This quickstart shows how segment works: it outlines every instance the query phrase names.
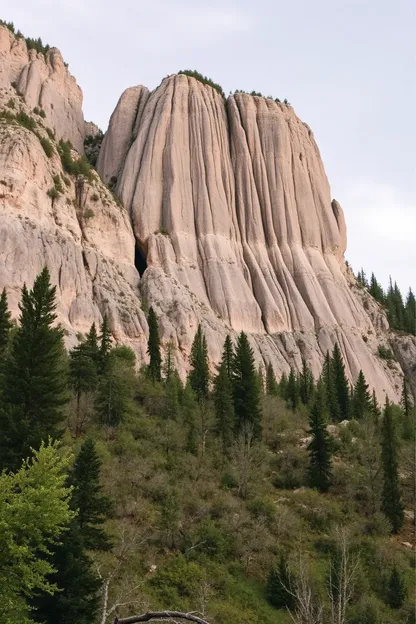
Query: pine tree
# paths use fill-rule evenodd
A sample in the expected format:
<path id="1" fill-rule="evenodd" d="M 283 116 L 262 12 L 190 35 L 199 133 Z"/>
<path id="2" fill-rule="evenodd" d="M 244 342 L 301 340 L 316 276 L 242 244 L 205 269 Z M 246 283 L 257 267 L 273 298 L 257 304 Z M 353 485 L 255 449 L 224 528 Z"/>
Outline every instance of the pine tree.
<path id="1" fill-rule="evenodd" d="M 400 404 L 403 414 L 403 437 L 408 440 L 412 439 L 414 435 L 412 412 L 413 410 L 411 401 L 405 378 L 403 378 L 403 382 L 401 399 Z"/>
<path id="2" fill-rule="evenodd" d="M 209 369 L 207 343 L 203 333 L 201 325 L 199 325 L 191 348 L 189 382 L 199 401 L 205 400 L 208 396 L 209 384 Z"/>
<path id="3" fill-rule="evenodd" d="M 67 377 L 65 369 L 63 334 L 62 330 L 53 326 L 56 316 L 55 287 L 51 287 L 49 273 L 46 267 L 36 279 L 32 290 L 28 291 L 25 285 L 22 290 L 20 324 L 10 347 L 4 378 L 7 393 L 0 414 L 1 444 L 0 455 L 1 467 L 14 470 L 20 466 L 22 460 L 31 455 L 31 449 L 40 449 L 41 442 L 49 437 L 56 438 L 60 435 L 59 425 L 62 419 L 62 410 L 69 398 L 67 390 Z"/>
<path id="4" fill-rule="evenodd" d="M 398 471 L 398 459 L 397 436 L 393 410 L 386 398 L 382 428 L 382 461 L 383 475 L 382 498 L 382 510 L 390 522 L 393 533 L 397 533 L 402 527 L 404 520 L 404 510 L 399 482 Z"/>
<path id="5" fill-rule="evenodd" d="M 371 403 L 371 411 L 376 418 L 377 420 L 380 415 L 381 413 L 379 406 L 378 405 L 376 394 L 374 389 L 373 388 Z"/>
<path id="6" fill-rule="evenodd" d="M 385 297 L 383 289 L 375 277 L 374 273 L 372 273 L 370 283 L 369 290 L 370 294 L 374 297 L 375 300 L 382 304 L 384 303 Z"/>
<path id="7" fill-rule="evenodd" d="M 321 378 L 325 392 L 325 400 L 329 416 L 332 422 L 338 422 L 341 420 L 340 415 L 340 411 L 335 384 L 331 358 L 329 351 L 327 351 L 324 362 Z"/>
<path id="8" fill-rule="evenodd" d="M 338 343 L 335 343 L 332 356 L 331 365 L 333 376 L 335 391 L 339 408 L 339 414 L 341 421 L 349 418 L 350 399 L 349 384 L 345 372 L 345 367 Z"/>
<path id="9" fill-rule="evenodd" d="M 172 342 L 168 342 L 167 349 L 165 359 L 163 366 L 163 374 L 165 382 L 169 381 L 175 370 L 174 361 L 174 346 Z"/>
<path id="10" fill-rule="evenodd" d="M 362 370 L 360 370 L 353 392 L 351 404 L 351 416 L 358 420 L 362 419 L 365 413 L 371 413 L 373 409 L 372 399 L 368 389 L 368 384 L 367 384 Z"/>
<path id="11" fill-rule="evenodd" d="M 232 384 L 227 373 L 227 364 L 224 359 L 219 366 L 217 375 L 214 380 L 214 384 L 213 394 L 215 410 L 216 424 L 216 434 L 220 437 L 222 446 L 222 453 L 223 457 L 228 457 L 229 455 L 232 442 L 234 421 L 233 392 Z"/>
<path id="12" fill-rule="evenodd" d="M 81 399 L 83 394 L 93 392 L 97 386 L 98 380 L 96 363 L 90 356 L 90 350 L 88 345 L 84 342 L 74 348 L 69 354 L 69 373 L 70 383 L 75 393 L 76 403 L 76 429 L 75 434 L 78 435 L 81 433 L 82 424 L 81 411 Z"/>
<path id="13" fill-rule="evenodd" d="M 148 376 L 155 382 L 161 382 L 161 367 L 162 361 L 161 356 L 158 323 L 155 313 L 152 307 L 149 310 L 148 317 L 149 335 L 147 352 L 150 356 L 150 360 L 148 368 Z"/>
<path id="14" fill-rule="evenodd" d="M 273 368 L 270 362 L 267 367 L 266 374 L 266 393 L 271 396 L 277 396 L 279 393 L 279 387 L 277 383 Z"/>
<path id="15" fill-rule="evenodd" d="M 98 335 L 96 329 L 95 323 L 93 323 L 87 335 L 85 340 L 84 345 L 89 357 L 92 359 L 95 364 L 97 372 L 98 372 L 100 365 L 100 348 Z"/>
<path id="16" fill-rule="evenodd" d="M 291 366 L 286 389 L 285 398 L 288 402 L 291 409 L 295 411 L 299 403 L 299 388 L 298 381 L 296 377 L 295 372 Z"/>
<path id="17" fill-rule="evenodd" d="M 232 343 L 230 335 L 227 335 L 224 344 L 222 355 L 222 361 L 225 365 L 228 377 L 231 381 L 232 375 L 232 367 L 234 352 Z"/>
<path id="18" fill-rule="evenodd" d="M 406 299 L 405 312 L 405 316 L 404 327 L 405 331 L 413 335 L 416 335 L 416 300 L 414 295 L 411 289 L 409 287 L 409 291 Z"/>
<path id="19" fill-rule="evenodd" d="M 99 593 L 102 582 L 94 571 L 92 563 L 87 556 L 84 549 L 83 541 L 78 524 L 73 520 L 65 533 L 63 541 L 55 547 L 54 551 L 49 558 L 51 564 L 56 571 L 48 577 L 49 582 L 56 585 L 59 589 L 53 596 L 46 592 L 42 592 L 30 603 L 34 610 L 31 614 L 32 619 L 43 624 L 55 624 L 60 621 L 66 624 L 90 624 L 96 620 L 100 600 Z"/>
<path id="20" fill-rule="evenodd" d="M 318 382 L 315 400 L 310 410 L 309 419 L 309 424 L 310 428 L 308 433 L 313 437 L 308 445 L 309 459 L 309 475 L 311 487 L 317 488 L 320 492 L 326 492 L 330 488 L 332 480 L 331 461 L 331 440 L 327 430 L 325 407 L 325 399 L 324 390 L 321 382 Z"/>
<path id="21" fill-rule="evenodd" d="M 8 309 L 8 304 L 6 290 L 3 289 L 0 299 L 0 395 L 3 387 L 3 377 L 8 344 L 9 342 L 9 336 L 11 324 L 10 321 L 11 315 Z"/>
<path id="22" fill-rule="evenodd" d="M 286 399 L 287 394 L 287 390 L 288 380 L 287 376 L 284 372 L 281 377 L 278 385 L 279 395 L 282 399 Z"/>
<path id="23" fill-rule="evenodd" d="M 312 372 L 309 368 L 306 362 L 305 358 L 302 358 L 302 370 L 299 376 L 299 394 L 301 402 L 307 406 L 312 399 L 314 391 L 314 382 Z"/>
<path id="24" fill-rule="evenodd" d="M 116 426 L 121 423 L 128 412 L 130 408 L 132 396 L 134 380 L 134 371 L 111 352 L 107 357 L 109 361 L 105 364 L 106 370 L 101 376 L 99 381 L 95 403 L 95 407 L 99 422 L 107 426 Z"/>
<path id="25" fill-rule="evenodd" d="M 391 573 L 388 584 L 387 598 L 387 602 L 391 608 L 398 609 L 402 607 L 407 597 L 407 590 L 405 582 L 403 577 L 400 573 L 396 566 L 394 566 Z"/>
<path id="26" fill-rule="evenodd" d="M 109 499 L 103 495 L 100 483 L 100 475 L 101 463 L 97 454 L 95 444 L 91 438 L 86 438 L 81 447 L 69 477 L 69 483 L 73 488 L 71 503 L 72 508 L 78 512 L 75 521 L 79 527 L 83 545 L 86 550 L 108 550 L 110 546 L 110 540 L 102 527 L 111 510 L 111 505 Z"/>
<path id="27" fill-rule="evenodd" d="M 112 344 L 112 340 L 110 328 L 107 315 L 104 315 L 100 330 L 100 338 L 99 336 L 100 343 L 99 372 L 104 373 L 109 363 L 109 358 L 111 351 Z"/>
<path id="28" fill-rule="evenodd" d="M 247 429 L 247 426 L 252 427 L 254 439 L 260 439 L 262 430 L 261 419 L 260 392 L 253 351 L 250 345 L 246 334 L 242 331 L 238 338 L 235 352 L 233 360 L 232 373 L 235 422 L 235 435 L 238 435 Z"/>
<path id="29" fill-rule="evenodd" d="M 282 555 L 281 556 L 278 564 L 274 564 L 270 570 L 267 581 L 266 592 L 268 602 L 277 609 L 293 609 L 295 601 L 293 593 L 293 584 L 289 570 L 288 562 L 286 556 Z"/>

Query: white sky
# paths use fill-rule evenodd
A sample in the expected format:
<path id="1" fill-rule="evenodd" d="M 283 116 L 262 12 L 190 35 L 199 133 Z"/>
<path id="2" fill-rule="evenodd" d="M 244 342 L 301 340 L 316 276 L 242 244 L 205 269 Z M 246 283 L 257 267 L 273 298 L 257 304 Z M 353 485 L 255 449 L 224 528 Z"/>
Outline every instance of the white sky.
<path id="1" fill-rule="evenodd" d="M 355 269 L 373 270 L 385 287 L 390 273 L 397 280 L 404 294 L 410 284 L 416 288 L 416 124 L 416 0 L 241 0 L 151 0 L 35 0 L 13 0 L 0 17 L 13 22 L 26 36 L 39 37 L 60 49 L 83 91 L 85 119 L 94 121 L 105 130 L 110 115 L 122 91 L 128 86 L 143 84 L 150 88 L 156 87 L 164 76 L 186 68 L 196 69 L 222 85 L 226 94 L 237 89 L 254 90 L 290 101 L 300 117 L 310 125 L 320 148 L 334 197 L 341 203 L 345 213 L 348 230 L 347 258 Z"/>

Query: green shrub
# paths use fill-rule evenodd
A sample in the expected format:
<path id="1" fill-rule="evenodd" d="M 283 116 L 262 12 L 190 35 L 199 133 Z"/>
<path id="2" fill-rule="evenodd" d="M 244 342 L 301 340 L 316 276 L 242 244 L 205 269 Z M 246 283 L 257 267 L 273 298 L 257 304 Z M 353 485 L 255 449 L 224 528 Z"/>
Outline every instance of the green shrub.
<path id="1" fill-rule="evenodd" d="M 392 351 L 388 348 L 383 345 L 379 345 L 378 347 L 378 351 L 377 352 L 379 357 L 387 361 L 391 361 L 396 359 Z"/>
<path id="2" fill-rule="evenodd" d="M 44 110 L 42 109 L 40 109 L 39 113 L 40 117 L 44 119 L 45 117 L 46 119 L 46 114 Z"/>
<path id="3" fill-rule="evenodd" d="M 99 195 L 96 193 L 94 193 L 91 197 L 91 201 L 96 202 L 99 200 Z"/>
<path id="4" fill-rule="evenodd" d="M 88 220 L 89 219 L 95 216 L 95 214 L 93 210 L 91 209 L 87 209 L 84 213 L 84 218 Z"/>
<path id="5" fill-rule="evenodd" d="M 53 201 L 59 197 L 59 193 L 57 189 L 54 187 L 53 187 L 47 191 L 47 194 L 52 200 Z"/>
<path id="6" fill-rule="evenodd" d="M 7 107 L 14 109 L 15 108 L 15 104 L 14 100 L 10 98 L 7 104 Z"/>
<path id="7" fill-rule="evenodd" d="M 64 189 L 62 185 L 60 176 L 61 175 L 57 174 L 53 176 L 53 179 L 55 187 L 59 194 L 64 192 Z"/>
<path id="8" fill-rule="evenodd" d="M 16 120 L 19 124 L 20 125 L 26 128 L 31 131 L 34 131 L 36 127 L 36 122 L 33 118 L 28 115 L 23 111 L 21 111 L 15 116 Z"/>
<path id="9" fill-rule="evenodd" d="M 39 139 L 45 153 L 48 158 L 51 158 L 53 154 L 53 147 L 51 143 L 48 139 L 42 137 Z"/>
<path id="10" fill-rule="evenodd" d="M 51 140 L 55 140 L 55 135 L 54 131 L 53 131 L 48 127 L 45 128 L 48 135 Z"/>
<path id="11" fill-rule="evenodd" d="M 39 115 L 39 109 L 37 106 L 33 108 L 33 113 L 37 115 Z"/>
<path id="12" fill-rule="evenodd" d="M 213 81 L 209 78 L 203 75 L 196 70 L 181 70 L 177 73 L 185 75 L 194 78 L 203 84 L 207 85 L 213 88 L 224 98 L 225 98 L 224 92 L 221 86 Z"/>

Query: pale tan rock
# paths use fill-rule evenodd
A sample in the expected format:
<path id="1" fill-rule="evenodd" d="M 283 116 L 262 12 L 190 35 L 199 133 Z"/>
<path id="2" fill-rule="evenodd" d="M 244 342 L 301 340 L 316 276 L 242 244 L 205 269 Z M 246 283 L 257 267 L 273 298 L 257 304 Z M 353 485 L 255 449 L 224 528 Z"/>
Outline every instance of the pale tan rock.
<path id="1" fill-rule="evenodd" d="M 55 131 L 58 139 L 70 140 L 77 152 L 83 153 L 84 129 L 84 123 L 82 109 L 82 91 L 65 65 L 61 54 L 57 48 L 51 48 L 45 56 L 33 50 L 28 50 L 24 39 L 18 39 L 4 26 L 0 26 L 0 87 L 8 87 L 13 83 L 18 91 L 23 97 L 26 104 L 32 109 L 37 107 L 46 111 L 45 124 Z"/>

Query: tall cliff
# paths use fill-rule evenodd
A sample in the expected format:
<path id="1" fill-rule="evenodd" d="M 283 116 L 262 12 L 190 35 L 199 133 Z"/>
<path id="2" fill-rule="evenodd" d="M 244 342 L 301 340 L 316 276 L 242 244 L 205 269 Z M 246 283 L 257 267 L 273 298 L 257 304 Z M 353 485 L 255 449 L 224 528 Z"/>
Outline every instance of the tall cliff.
<path id="1" fill-rule="evenodd" d="M 88 177 L 70 175 L 62 167 L 57 139 L 66 138 L 82 153 L 85 132 L 81 108 L 82 94 L 55 48 L 43 55 L 27 49 L 24 40 L 15 38 L 6 28 L 0 27 L 0 289 L 7 287 L 14 316 L 23 282 L 30 284 L 45 262 L 57 286 L 59 319 L 65 328 L 69 346 L 107 313 L 115 340 L 133 347 L 140 361 L 145 360 L 147 335 L 146 311 L 151 304 L 159 317 L 162 346 L 174 341 L 178 368 L 184 374 L 197 323 L 203 323 L 213 367 L 219 359 L 226 334 L 247 331 L 259 363 L 272 363 L 277 374 L 299 366 L 304 355 L 318 375 L 326 352 L 338 340 L 351 380 L 362 370 L 381 400 L 386 392 L 393 400 L 398 398 L 402 372 L 397 363 L 388 365 L 377 356 L 377 347 L 390 339 L 386 315 L 368 294 L 359 288 L 344 261 L 346 229 L 341 207 L 332 197 L 319 153 L 310 128 L 298 119 L 292 107 L 264 98 L 238 94 L 225 100 L 215 89 L 185 75 L 168 76 L 153 93 L 141 86 L 127 89 L 120 98 L 103 141 L 97 164 L 98 173 Z M 20 110 L 33 117 L 33 106 L 43 107 L 45 117 L 35 117 L 35 128 L 25 129 L 13 116 Z M 397 355 L 406 365 L 416 353 L 414 340 L 396 347 Z M 42 139 L 51 141 L 52 153 L 46 154 Z M 117 201 L 105 184 L 109 184 L 121 201 Z M 50 196 L 58 181 L 58 197 Z"/>

